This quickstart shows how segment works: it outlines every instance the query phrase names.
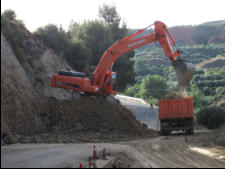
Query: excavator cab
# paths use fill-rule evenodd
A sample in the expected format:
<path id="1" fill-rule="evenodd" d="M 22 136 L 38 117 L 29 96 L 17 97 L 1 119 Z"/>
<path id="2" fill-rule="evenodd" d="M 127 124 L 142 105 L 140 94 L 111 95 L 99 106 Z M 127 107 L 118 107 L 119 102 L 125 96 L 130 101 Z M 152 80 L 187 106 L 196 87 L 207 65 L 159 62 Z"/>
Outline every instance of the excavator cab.
<path id="1" fill-rule="evenodd" d="M 114 93 L 117 93 L 118 89 L 118 82 L 117 73 L 113 72 L 112 75 L 112 89 Z"/>
<path id="2" fill-rule="evenodd" d="M 116 94 L 118 91 L 118 82 L 117 73 L 116 72 L 112 72 L 107 83 L 107 85 L 106 89 L 107 93 L 114 94 Z"/>
<path id="3" fill-rule="evenodd" d="M 179 60 L 176 60 L 172 62 L 172 66 L 174 67 L 177 77 L 178 81 L 178 87 L 180 91 L 184 91 L 193 77 L 196 69 L 194 65 L 190 63 L 185 63 L 187 62 L 181 59 L 177 59 Z"/>

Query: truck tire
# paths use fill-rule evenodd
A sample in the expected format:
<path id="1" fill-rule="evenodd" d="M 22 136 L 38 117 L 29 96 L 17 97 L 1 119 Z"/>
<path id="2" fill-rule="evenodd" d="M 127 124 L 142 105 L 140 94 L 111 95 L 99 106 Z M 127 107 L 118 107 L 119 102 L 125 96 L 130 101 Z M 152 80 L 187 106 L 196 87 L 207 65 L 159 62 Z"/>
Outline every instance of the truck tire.
<path id="1" fill-rule="evenodd" d="M 168 133 L 164 130 L 161 131 L 161 136 L 166 136 L 167 134 Z"/>
<path id="2" fill-rule="evenodd" d="M 170 131 L 161 130 L 160 133 L 161 136 L 166 136 L 170 135 Z"/>
<path id="3" fill-rule="evenodd" d="M 189 130 L 189 135 L 193 135 L 194 133 L 194 127 L 192 126 Z"/>

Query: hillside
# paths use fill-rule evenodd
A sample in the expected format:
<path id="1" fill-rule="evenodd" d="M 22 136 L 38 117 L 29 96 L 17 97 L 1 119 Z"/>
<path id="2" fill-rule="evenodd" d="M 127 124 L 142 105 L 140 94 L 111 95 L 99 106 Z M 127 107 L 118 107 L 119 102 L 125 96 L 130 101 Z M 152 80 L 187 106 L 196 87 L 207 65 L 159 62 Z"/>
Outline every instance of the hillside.
<path id="1" fill-rule="evenodd" d="M 224 35 L 225 27 L 225 21 L 223 20 L 221 21 L 216 21 L 204 23 L 199 25 L 195 25 L 179 26 L 169 27 L 169 30 L 174 38 L 178 45 L 179 46 L 189 46 L 203 44 L 213 44 L 224 43 L 225 39 Z M 143 33 L 142 35 L 145 35 L 153 32 L 153 30 L 151 29 Z M 130 33 L 132 33 L 138 30 L 139 29 L 134 29 L 130 30 Z M 142 50 L 146 47 L 143 47 L 139 49 Z"/>
<path id="2" fill-rule="evenodd" d="M 10 45 L 2 34 L 1 37 L 1 123 L 1 144 L 24 143 L 62 143 L 112 141 L 130 140 L 140 138 L 149 138 L 157 136 L 157 132 L 149 130 L 146 125 L 139 123 L 129 110 L 117 103 L 109 103 L 102 99 L 87 98 L 70 101 L 70 93 L 62 89 L 55 89 L 50 87 L 50 83 L 51 75 L 61 69 L 69 69 L 70 67 L 50 49 L 46 47 L 39 50 L 38 46 L 43 45 L 37 40 L 30 34 L 25 41 L 24 50 L 25 56 L 23 62 L 19 62 Z M 54 100 L 50 99 L 54 96 Z M 31 46 L 27 47 L 28 43 Z"/>
<path id="3" fill-rule="evenodd" d="M 206 60 L 203 62 L 197 65 L 196 64 L 197 69 L 210 69 L 217 68 L 222 69 L 220 68 L 225 68 L 225 56 L 223 57 L 222 55 L 221 57 L 211 58 L 213 59 Z"/>
<path id="4" fill-rule="evenodd" d="M 24 48 L 26 51 L 25 60 L 21 63 L 19 62 L 13 51 L 3 35 L 1 33 L 1 92 L 2 90 L 1 99 L 1 127 L 2 133 L 13 132 L 23 133 L 24 134 L 29 133 L 33 133 L 39 130 L 41 125 L 39 119 L 37 118 L 37 114 L 39 111 L 40 105 L 42 105 L 43 101 L 49 98 L 54 96 L 58 99 L 65 99 L 69 97 L 68 93 L 62 90 L 58 89 L 50 89 L 50 80 L 51 74 L 57 72 L 58 69 L 65 69 L 69 67 L 69 66 L 53 53 L 50 49 L 46 48 L 42 51 L 41 49 L 37 47 L 39 42 L 34 40 L 32 36 L 27 37 L 27 38 L 24 42 Z M 28 43 L 31 46 L 27 46 Z M 32 55 L 33 52 L 36 55 Z"/>
<path id="5" fill-rule="evenodd" d="M 35 91 L 30 81 L 26 75 L 24 68 L 22 67 L 13 53 L 13 52 L 3 35 L 1 35 L 1 135 L 7 134 L 9 132 L 22 132 L 26 134 L 34 132 L 38 129 L 37 113 L 36 111 L 40 103 L 40 97 Z"/>

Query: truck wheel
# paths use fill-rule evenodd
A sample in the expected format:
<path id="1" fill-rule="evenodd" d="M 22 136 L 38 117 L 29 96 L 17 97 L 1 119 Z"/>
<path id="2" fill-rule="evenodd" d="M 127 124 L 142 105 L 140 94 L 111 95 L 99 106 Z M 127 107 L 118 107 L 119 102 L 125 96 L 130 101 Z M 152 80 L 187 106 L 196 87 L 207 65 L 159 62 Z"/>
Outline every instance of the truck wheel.
<path id="1" fill-rule="evenodd" d="M 165 134 L 165 133 L 162 129 L 160 132 L 161 137 L 162 136 L 166 135 Z"/>
<path id="2" fill-rule="evenodd" d="M 189 130 L 189 135 L 193 135 L 194 134 L 194 130 L 193 125 Z"/>
<path id="3" fill-rule="evenodd" d="M 170 135 L 170 131 L 166 131 L 166 136 L 169 136 Z"/>
<path id="4" fill-rule="evenodd" d="M 161 130 L 160 133 L 161 136 L 166 136 L 170 135 L 170 131 L 167 131 Z"/>

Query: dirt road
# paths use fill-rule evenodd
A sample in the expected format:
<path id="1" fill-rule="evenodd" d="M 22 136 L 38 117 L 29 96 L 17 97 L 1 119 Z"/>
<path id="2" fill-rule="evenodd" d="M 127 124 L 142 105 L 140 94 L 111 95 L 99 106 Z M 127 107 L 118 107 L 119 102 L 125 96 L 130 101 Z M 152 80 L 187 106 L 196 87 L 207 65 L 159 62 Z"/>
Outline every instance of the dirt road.
<path id="1" fill-rule="evenodd" d="M 142 157 L 135 156 L 138 160 L 138 158 L 142 161 L 141 163 L 143 167 L 147 168 L 151 167 L 162 168 L 188 168 L 192 167 L 196 168 L 214 168 L 212 167 L 220 168 L 225 168 L 225 148 L 220 147 L 220 148 L 214 145 L 204 145 L 205 142 L 201 142 L 201 137 L 207 137 L 208 133 L 203 133 L 199 132 L 194 136 L 188 137 L 188 143 L 185 142 L 184 136 L 180 136 L 160 137 L 155 139 L 142 141 L 134 144 L 133 145 L 137 151 L 137 152 L 141 153 Z M 206 139 L 205 141 L 210 141 Z M 200 150 L 202 151 L 195 151 Z"/>
<path id="2" fill-rule="evenodd" d="M 149 168 L 154 167 L 186 167 L 209 168 L 213 167 L 220 168 L 225 168 L 225 147 L 215 145 L 212 139 L 218 136 L 213 132 L 198 132 L 193 136 L 189 136 L 186 143 L 183 135 L 175 135 L 167 137 L 160 137 L 153 139 L 131 142 L 126 142 L 114 144 L 96 144 L 98 151 L 105 147 L 109 153 L 115 154 L 114 158 L 116 158 L 116 153 L 124 153 L 128 158 L 124 159 L 120 159 L 124 166 Z M 18 144 L 17 145 L 7 146 L 3 146 L 1 150 L 1 167 L 78 167 L 80 162 L 84 162 L 92 153 L 93 144 L 28 144 L 24 145 Z"/>
<path id="3" fill-rule="evenodd" d="M 183 167 L 210 168 L 225 168 L 225 160 L 224 133 L 212 131 L 196 131 L 195 136 L 188 136 L 185 140 L 185 136 L 177 134 L 166 137 L 159 137 L 151 139 L 135 141 L 119 142 L 108 144 L 103 143 L 95 144 L 97 147 L 97 151 L 102 151 L 103 148 L 106 148 L 107 152 L 113 155 L 113 159 L 118 159 L 108 166 L 117 165 L 117 161 L 121 167 L 125 167 L 150 168 L 154 167 L 159 168 L 166 167 L 164 168 L 178 167 L 185 168 Z M 14 144 L 16 145 L 4 146 L 1 147 L 1 167 L 5 168 L 16 167 L 38 167 L 42 168 L 51 167 L 78 167 L 81 162 L 87 165 L 87 159 L 93 152 L 93 144 Z M 131 110 L 138 120 L 147 124 L 149 128 L 158 129 L 158 123 L 157 125 L 158 116 L 156 107 L 150 112 L 149 105 L 137 100 L 131 100 L 123 98 L 119 101 L 125 106 Z"/>

